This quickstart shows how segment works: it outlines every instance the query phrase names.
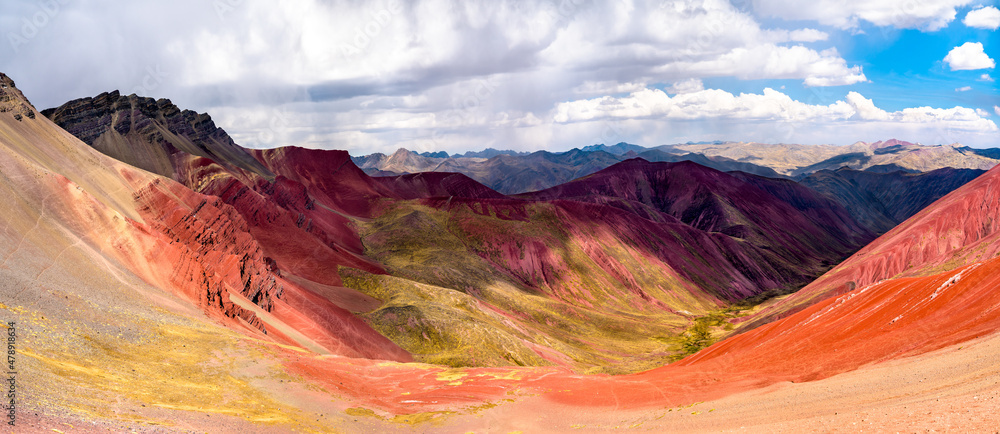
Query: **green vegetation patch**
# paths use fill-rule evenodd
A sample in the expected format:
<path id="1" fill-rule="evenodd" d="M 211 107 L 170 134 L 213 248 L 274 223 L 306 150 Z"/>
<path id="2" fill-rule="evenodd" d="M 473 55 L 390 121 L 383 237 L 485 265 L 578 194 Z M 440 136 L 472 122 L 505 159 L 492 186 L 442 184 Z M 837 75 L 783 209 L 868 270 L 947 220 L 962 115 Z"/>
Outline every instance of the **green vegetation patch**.
<path id="1" fill-rule="evenodd" d="M 719 308 L 716 301 L 683 280 L 667 265 L 598 225 L 568 223 L 560 208 L 550 204 L 528 204 L 517 211 L 528 216 L 528 220 L 500 218 L 509 215 L 481 204 L 454 204 L 447 212 L 415 202 L 405 201 L 387 205 L 372 221 L 357 222 L 367 255 L 384 264 L 392 276 L 374 275 L 347 268 L 339 269 L 345 285 L 384 301 L 383 307 L 362 316 L 375 329 L 411 353 L 418 361 L 458 367 L 562 364 L 580 372 L 622 374 L 659 367 L 686 354 L 677 341 L 693 325 L 691 320 Z"/>

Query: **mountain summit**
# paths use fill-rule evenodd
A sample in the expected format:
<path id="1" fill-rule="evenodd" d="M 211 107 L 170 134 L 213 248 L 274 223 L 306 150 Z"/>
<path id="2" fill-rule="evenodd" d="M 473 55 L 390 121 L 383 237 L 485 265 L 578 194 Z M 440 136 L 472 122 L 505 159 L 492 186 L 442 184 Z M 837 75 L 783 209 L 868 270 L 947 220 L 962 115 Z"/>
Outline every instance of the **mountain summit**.
<path id="1" fill-rule="evenodd" d="M 34 119 L 36 115 L 32 105 L 16 87 L 14 82 L 6 75 L 0 72 L 0 113 L 12 113 L 15 120 L 21 121 L 24 118 Z"/>
<path id="2" fill-rule="evenodd" d="M 269 178 L 274 176 L 250 155 L 245 149 L 237 145 L 223 129 L 217 127 L 209 115 L 180 109 L 167 99 L 156 100 L 135 95 L 123 96 L 117 90 L 90 98 L 84 98 L 71 101 L 59 107 L 45 110 L 41 113 L 89 145 L 101 152 L 134 166 L 168 177 L 175 178 L 182 159 L 188 156 L 207 158 L 223 165 L 248 171 Z"/>

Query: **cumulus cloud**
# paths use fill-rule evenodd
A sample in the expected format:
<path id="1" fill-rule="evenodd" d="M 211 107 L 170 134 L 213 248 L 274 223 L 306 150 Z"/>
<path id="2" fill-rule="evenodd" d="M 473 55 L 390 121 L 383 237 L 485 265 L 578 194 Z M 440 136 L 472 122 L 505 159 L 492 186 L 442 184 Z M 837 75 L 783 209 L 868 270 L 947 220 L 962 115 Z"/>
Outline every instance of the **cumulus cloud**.
<path id="1" fill-rule="evenodd" d="M 793 80 L 775 84 L 805 85 L 812 96 L 868 80 L 859 64 L 849 63 L 834 47 L 833 28 L 761 19 L 761 10 L 741 8 L 726 0 L 622 1 L 422 0 L 303 0 L 296 2 L 270 2 L 262 0 L 175 0 L 171 2 L 57 2 L 60 9 L 45 18 L 46 25 L 24 33 L 23 21 L 43 11 L 36 0 L 6 0 L 0 12 L 0 29 L 26 41 L 22 44 L 0 44 L 0 70 L 10 74 L 39 109 L 115 89 L 171 99 L 181 107 L 208 112 L 242 144 L 257 147 L 288 145 L 348 149 L 357 154 L 400 148 L 457 151 L 490 146 L 525 150 L 628 140 L 650 144 L 675 138 L 680 141 L 725 138 L 813 142 L 856 141 L 865 132 L 835 126 L 902 123 L 902 115 L 878 109 L 870 100 L 850 95 L 829 105 L 799 102 L 778 91 L 738 95 L 704 86 L 718 76 L 743 80 Z M 941 0 L 921 0 L 921 7 L 907 8 L 896 27 L 930 28 L 948 14 Z M 845 22 L 881 20 L 868 6 L 847 5 Z M 772 120 L 782 127 L 813 122 L 835 128 L 788 128 L 774 136 Z M 807 8 L 796 1 L 789 9 Z M 928 129 L 934 123 L 912 123 Z"/>
<path id="2" fill-rule="evenodd" d="M 810 42 L 825 41 L 829 39 L 829 34 L 821 31 L 809 28 L 804 29 L 800 29 L 789 32 L 789 40 L 801 42 Z"/>
<path id="3" fill-rule="evenodd" d="M 815 87 L 847 85 L 868 81 L 860 66 L 849 66 L 834 48 L 819 52 L 802 46 L 787 47 L 770 44 L 763 44 L 752 48 L 739 47 L 713 58 L 697 61 L 683 61 L 665 65 L 658 70 L 669 75 L 686 72 L 708 76 L 732 75 L 741 79 L 790 78 L 804 78 L 803 82 L 806 86 Z"/>
<path id="4" fill-rule="evenodd" d="M 875 106 L 873 100 L 864 98 L 862 95 L 856 92 L 849 92 L 845 99 L 847 103 L 855 112 L 850 116 L 855 119 L 869 121 L 883 121 L 890 120 L 892 116 L 887 112 Z"/>
<path id="5" fill-rule="evenodd" d="M 825 41 L 829 39 L 829 33 L 810 28 L 802 28 L 804 29 L 786 30 L 782 29 L 772 30 L 768 30 L 767 33 L 773 42 L 777 43 L 790 42 L 810 42 Z"/>
<path id="6" fill-rule="evenodd" d="M 982 74 L 979 78 L 978 80 L 981 81 L 987 82 L 991 82 L 996 81 L 988 74 Z"/>
<path id="7" fill-rule="evenodd" d="M 473 77 L 516 75 L 524 87 L 546 85 L 552 92 L 529 92 L 523 109 L 552 104 L 546 97 L 592 91 L 599 82 L 643 83 L 650 79 L 662 82 L 721 76 L 799 79 L 813 86 L 856 83 L 861 77 L 859 66 L 850 65 L 838 54 L 795 44 L 825 42 L 830 35 L 812 28 L 766 28 L 751 14 L 723 0 L 639 1 L 602 2 L 582 0 L 560 2 L 415 0 L 343 1 L 306 0 L 295 2 L 179 0 L 167 3 L 144 4 L 94 0 L 86 7 L 76 2 L 67 3 L 15 53 L 8 44 L 0 44 L 0 68 L 16 77 L 44 105 L 56 105 L 68 99 L 116 88 L 129 90 L 144 80 L 146 67 L 159 67 L 169 76 L 149 94 L 170 96 L 191 106 L 348 98 L 353 96 L 421 93 Z M 0 12 L 0 28 L 18 30 L 22 19 L 39 10 L 33 0 L 11 0 Z M 698 73 L 683 70 L 687 64 L 699 65 Z"/>
<path id="8" fill-rule="evenodd" d="M 994 108 L 994 112 L 999 116 L 1000 116 L 1000 106 L 996 106 L 995 104 Z"/>
<path id="9" fill-rule="evenodd" d="M 621 98 L 607 97 L 561 103 L 554 109 L 552 117 L 555 122 L 566 123 L 613 119 L 675 119 L 686 120 L 710 118 L 740 120 L 760 120 L 780 122 L 814 122 L 844 125 L 863 123 L 883 123 L 924 124 L 982 132 L 997 132 L 996 124 L 980 115 L 976 110 L 962 107 L 947 109 L 926 107 L 908 108 L 899 111 L 889 112 L 876 106 L 873 101 L 854 91 L 849 92 L 843 100 L 826 105 L 813 105 L 794 100 L 786 94 L 766 87 L 761 94 L 734 94 L 718 89 L 709 89 L 670 96 L 660 89 L 645 89 Z"/>
<path id="10" fill-rule="evenodd" d="M 972 87 L 970 86 L 965 86 L 954 89 L 957 92 L 966 92 L 972 90 Z"/>
<path id="11" fill-rule="evenodd" d="M 944 60 L 953 71 L 958 70 L 972 70 L 994 68 L 995 62 L 984 51 L 982 42 L 967 42 L 960 46 L 953 48 L 946 56 Z"/>
<path id="12" fill-rule="evenodd" d="M 788 20 L 810 20 L 843 29 L 853 29 L 858 27 L 863 20 L 875 25 L 935 31 L 945 27 L 955 19 L 957 7 L 968 5 L 973 0 L 925 0 L 908 2 L 851 0 L 815 0 L 806 2 L 795 0 L 751 0 L 754 9 L 759 15 L 782 18 Z"/>
<path id="13" fill-rule="evenodd" d="M 597 82 L 593 81 L 586 81 L 572 90 L 577 94 L 590 95 L 616 94 L 623 93 L 629 93 L 646 87 L 646 82 L 630 82 L 622 83 L 611 80 Z"/>
<path id="14" fill-rule="evenodd" d="M 796 143 L 852 143 L 862 138 L 892 136 L 930 143 L 961 143 L 983 146 L 995 143 L 998 132 L 996 124 L 977 110 L 963 107 L 944 108 L 918 107 L 889 112 L 857 92 L 849 92 L 843 97 L 828 104 L 801 102 L 782 92 L 768 88 L 759 93 L 732 93 L 717 89 L 705 89 L 673 95 L 664 90 L 648 87 L 624 95 L 568 100 L 538 113 L 512 110 L 497 112 L 474 105 L 413 112 L 411 108 L 401 108 L 404 97 L 378 97 L 361 104 L 351 101 L 300 102 L 281 107 L 220 107 L 212 112 L 218 122 L 235 130 L 234 137 L 240 144 L 266 146 L 260 139 L 274 133 L 273 140 L 316 148 L 345 148 L 357 153 L 391 152 L 400 147 L 421 151 L 458 150 L 474 148 L 499 147 L 521 150 L 553 149 L 562 150 L 586 144 L 628 142 L 650 145 L 689 141 L 728 139 L 751 141 Z M 271 130 L 275 118 L 284 120 L 283 128 Z"/>
<path id="15" fill-rule="evenodd" d="M 1000 9 L 993 6 L 988 6 L 970 11 L 962 21 L 966 26 L 975 28 L 993 30 L 1000 28 Z"/>
<path id="16" fill-rule="evenodd" d="M 704 86 L 702 80 L 695 78 L 693 78 L 673 83 L 667 90 L 668 93 L 675 94 L 679 94 L 696 92 L 704 90 Z"/>

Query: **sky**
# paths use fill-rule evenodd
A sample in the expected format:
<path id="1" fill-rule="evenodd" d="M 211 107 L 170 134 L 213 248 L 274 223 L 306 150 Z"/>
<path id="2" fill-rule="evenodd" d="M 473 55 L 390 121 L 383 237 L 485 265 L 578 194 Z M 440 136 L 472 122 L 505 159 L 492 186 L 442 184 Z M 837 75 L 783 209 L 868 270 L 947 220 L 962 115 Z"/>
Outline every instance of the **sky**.
<path id="1" fill-rule="evenodd" d="M 997 0 L 654 0 L 508 0 L 376 0 L 372 1 L 154 0 L 5 0 L 0 15 L 0 71 L 9 75 L 39 110 L 112 90 L 171 100 L 181 108 L 207 113 L 241 145 L 256 148 L 290 145 L 347 150 L 356 155 L 397 150 L 461 152 L 486 148 L 559 151 L 601 143 L 627 142 L 647 146 L 712 140 L 841 145 L 895 138 L 929 145 L 958 143 L 976 147 L 1000 147 L 1000 95 L 996 63 L 1000 56 L 1000 11 Z"/>

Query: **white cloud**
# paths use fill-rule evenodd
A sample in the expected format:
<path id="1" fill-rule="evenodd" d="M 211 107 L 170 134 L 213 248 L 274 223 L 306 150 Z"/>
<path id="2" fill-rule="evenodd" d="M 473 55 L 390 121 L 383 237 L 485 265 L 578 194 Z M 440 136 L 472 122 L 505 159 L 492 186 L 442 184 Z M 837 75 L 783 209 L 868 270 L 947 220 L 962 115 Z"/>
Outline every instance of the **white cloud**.
<path id="1" fill-rule="evenodd" d="M 994 132 L 998 130 L 996 124 L 980 115 L 976 110 L 960 107 L 945 109 L 926 107 L 909 108 L 894 112 L 889 112 L 877 107 L 872 100 L 852 91 L 846 95 L 845 100 L 826 105 L 812 105 L 793 100 L 788 95 L 766 87 L 761 94 L 732 94 L 723 90 L 711 89 L 677 95 L 673 97 L 658 89 L 645 89 L 621 98 L 607 97 L 573 101 L 557 104 L 551 118 L 558 123 L 569 123 L 619 119 L 652 119 L 683 120 L 726 119 L 800 123 L 811 122 L 822 124 L 850 125 L 876 123 L 885 125 L 900 124 L 920 124 L 978 132 Z"/>
<path id="2" fill-rule="evenodd" d="M 985 73 L 981 75 L 978 80 L 980 81 L 989 82 L 993 82 L 994 80 L 989 74 L 985 74 Z"/>
<path id="3" fill-rule="evenodd" d="M 1000 116 L 1000 106 L 996 106 L 995 104 L 994 108 L 994 112 L 999 116 Z"/>
<path id="4" fill-rule="evenodd" d="M 955 19 L 957 13 L 956 8 L 969 4 L 973 0 L 940 0 L 894 1 L 836 0 L 816 0 L 810 1 L 788 0 L 751 0 L 755 11 L 760 15 L 782 18 L 788 20 L 811 20 L 842 29 L 856 29 L 863 20 L 879 26 L 890 26 L 898 28 L 913 28 L 928 31 L 939 30 Z"/>
<path id="5" fill-rule="evenodd" d="M 848 92 L 845 97 L 827 104 L 804 103 L 774 89 L 765 89 L 760 93 L 732 93 L 717 89 L 706 89 L 674 95 L 659 89 L 644 88 L 623 96 L 607 96 L 566 101 L 536 113 L 513 110 L 497 112 L 486 106 L 451 107 L 434 105 L 433 100 L 412 102 L 416 106 L 403 108 L 405 97 L 379 97 L 367 105 L 352 101 L 301 102 L 279 107 L 219 107 L 210 109 L 217 122 L 231 131 L 238 143 L 253 146 L 268 146 L 259 137 L 271 134 L 282 143 L 315 148 L 337 148 L 350 150 L 354 153 L 391 152 L 400 147 L 421 151 L 457 151 L 490 147 L 523 150 L 563 150 L 584 144 L 628 142 L 648 145 L 699 140 L 731 140 L 796 143 L 830 143 L 849 144 L 864 138 L 892 136 L 925 143 L 961 143 L 980 146 L 995 144 L 1000 134 L 995 123 L 975 109 L 918 107 L 889 112 L 857 92 Z M 273 132 L 268 129 L 276 109 L 289 124 Z M 498 82 L 498 94 L 507 85 Z M 445 95 L 453 90 L 439 89 Z"/>
<path id="6" fill-rule="evenodd" d="M 810 42 L 825 41 L 829 39 L 829 33 L 824 32 L 809 28 L 792 30 L 789 35 L 791 41 L 804 42 Z"/>
<path id="7" fill-rule="evenodd" d="M 93 0 L 88 8 L 79 2 L 67 2 L 56 20 L 14 56 L 7 44 L 0 44 L 0 69 L 16 77 L 37 103 L 47 107 L 112 89 L 130 89 L 143 80 L 146 66 L 159 66 L 170 75 L 151 96 L 167 96 L 186 107 L 202 110 L 210 106 L 344 99 L 356 96 L 420 94 L 470 78 L 506 75 L 521 90 L 518 101 L 505 96 L 503 103 L 529 112 L 573 96 L 600 95 L 607 85 L 624 94 L 647 82 L 669 83 L 691 78 L 723 77 L 800 80 L 811 87 L 864 82 L 860 67 L 849 63 L 833 49 L 828 32 L 802 26 L 774 27 L 725 0 L 623 1 L 607 2 L 576 0 L 535 2 L 516 0 L 471 0 L 458 3 L 442 0 L 400 0 L 352 1 L 303 0 L 296 2 L 178 0 L 154 5 L 116 4 L 109 0 Z M 37 0 L 6 0 L 0 14 L 0 27 L 16 26 L 35 9 Z M 443 95 L 449 104 L 465 95 Z M 526 91 L 543 86 L 546 92 Z"/>
<path id="8" fill-rule="evenodd" d="M 962 21 L 966 26 L 976 28 L 994 30 L 1000 28 L 1000 9 L 992 6 L 985 7 L 970 11 Z"/>
<path id="9" fill-rule="evenodd" d="M 802 46 L 785 47 L 772 44 L 764 44 L 750 48 L 741 47 L 707 60 L 674 62 L 660 68 L 660 72 L 673 75 L 685 73 L 709 76 L 733 75 L 741 79 L 749 79 L 782 78 L 786 79 L 801 78 L 806 86 L 814 87 L 847 85 L 867 81 L 860 66 L 847 66 L 846 62 L 834 48 L 819 52 Z"/>
<path id="10" fill-rule="evenodd" d="M 988 111 L 978 108 L 975 109 L 977 115 L 984 118 L 991 116 L 991 115 Z"/>
<path id="11" fill-rule="evenodd" d="M 946 109 L 926 107 L 918 107 L 916 108 L 907 108 L 893 114 L 893 120 L 904 123 L 934 123 L 954 128 L 963 128 L 984 131 L 997 131 L 997 126 L 991 121 L 983 118 L 973 109 L 961 107 L 955 107 L 950 109 Z"/>
<path id="12" fill-rule="evenodd" d="M 952 70 L 971 70 L 993 68 L 995 63 L 984 51 L 983 44 L 979 42 L 967 42 L 960 46 L 953 48 L 946 56 L 944 60 Z"/>
<path id="13" fill-rule="evenodd" d="M 118 88 L 127 91 L 142 83 L 150 66 L 166 74 L 147 95 L 171 98 L 179 107 L 208 112 L 242 144 L 257 147 L 288 145 L 349 149 L 356 154 L 397 149 L 460 151 L 487 146 L 530 150 L 632 140 L 650 145 L 669 140 L 723 139 L 851 143 L 866 136 L 866 128 L 903 125 L 901 112 L 886 112 L 858 94 L 806 104 L 770 88 L 758 96 L 703 88 L 714 76 L 746 80 L 795 80 L 816 96 L 833 90 L 819 88 L 867 82 L 864 71 L 831 47 L 843 39 L 820 18 L 820 25 L 761 21 L 759 11 L 738 9 L 731 0 L 567 1 L 479 0 L 348 1 L 304 0 L 296 2 L 179 0 L 153 3 L 95 0 L 64 3 L 63 12 L 15 55 L 6 44 L 0 44 L 0 70 L 10 74 L 40 108 Z M 929 28 L 948 16 L 938 0 L 921 0 L 890 25 Z M 5 0 L 0 12 L 0 28 L 14 28 L 37 10 L 38 0 Z M 825 0 L 818 4 L 850 20 L 880 20 L 873 11 L 884 7 Z M 912 133 L 937 131 L 932 123 L 910 123 Z M 946 125 L 974 125 L 976 120 L 954 121 Z M 806 9 L 805 2 L 794 2 L 789 9 Z M 235 5 L 217 14 L 218 4 Z M 970 140 L 988 141 L 970 132 Z M 987 131 L 970 127 L 954 131 Z"/>
<path id="14" fill-rule="evenodd" d="M 622 83 L 612 80 L 598 82 L 592 81 L 586 81 L 581 85 L 573 89 L 574 93 L 585 95 L 603 95 L 610 94 L 629 93 L 646 87 L 646 82 L 632 82 Z"/>
<path id="15" fill-rule="evenodd" d="M 885 121 L 890 119 L 891 115 L 887 112 L 876 107 L 873 100 L 864 98 L 861 94 L 852 91 L 845 97 L 846 101 L 854 110 L 853 118 L 862 120 L 873 121 Z"/>
<path id="16" fill-rule="evenodd" d="M 696 78 L 692 78 L 678 82 L 676 82 L 667 89 L 668 93 L 675 94 L 679 94 L 696 92 L 704 90 L 704 86 L 701 80 Z"/>
<path id="17" fill-rule="evenodd" d="M 964 92 L 972 90 L 972 87 L 970 86 L 962 86 L 964 87 L 956 88 L 955 91 L 958 92 Z"/>
<path id="18" fill-rule="evenodd" d="M 773 43 L 796 42 L 810 42 L 825 41 L 829 39 L 829 33 L 810 28 L 802 28 L 804 29 L 788 30 L 782 29 L 765 31 Z"/>

